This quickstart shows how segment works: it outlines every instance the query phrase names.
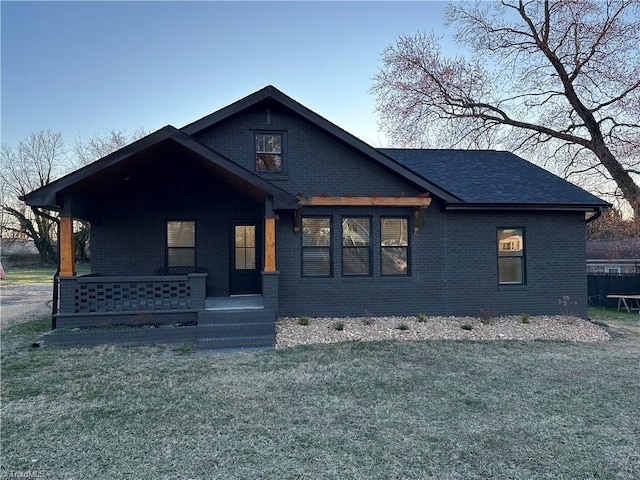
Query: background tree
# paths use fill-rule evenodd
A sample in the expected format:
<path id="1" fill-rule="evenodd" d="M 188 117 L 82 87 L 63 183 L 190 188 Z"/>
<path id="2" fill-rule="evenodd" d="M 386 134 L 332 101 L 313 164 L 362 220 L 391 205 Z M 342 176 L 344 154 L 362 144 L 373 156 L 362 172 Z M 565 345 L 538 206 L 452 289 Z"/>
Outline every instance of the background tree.
<path id="1" fill-rule="evenodd" d="M 29 207 L 18 201 L 18 197 L 22 196 L 49 183 L 62 172 L 66 164 L 64 145 L 61 133 L 42 130 L 31 134 L 14 148 L 4 145 L 0 148 L 0 179 L 3 185 L 2 209 L 6 215 L 2 215 L 2 233 L 33 240 L 43 263 L 55 262 L 57 256 L 55 244 L 57 234 L 54 221 L 49 218 L 50 212 L 33 207 Z"/>
<path id="2" fill-rule="evenodd" d="M 563 161 L 560 170 L 568 177 L 594 176 L 593 185 L 610 185 L 610 189 L 596 191 L 625 198 L 636 217 L 640 216 L 640 79 L 639 0 L 588 0 L 528 1 L 504 0 L 500 2 L 452 3 L 446 9 L 446 24 L 455 26 L 457 43 L 471 53 L 467 56 L 446 57 L 441 53 L 440 40 L 433 35 L 404 36 L 384 51 L 382 67 L 375 77 L 372 92 L 376 93 L 381 126 L 395 144 L 469 148 L 502 148 L 544 156 L 542 160 Z"/>
<path id="3" fill-rule="evenodd" d="M 129 135 L 120 131 L 112 130 L 104 135 L 94 135 L 85 141 L 80 137 L 76 138 L 73 148 L 76 167 L 81 167 L 93 162 L 147 135 L 147 132 L 143 129 L 138 129 Z"/>

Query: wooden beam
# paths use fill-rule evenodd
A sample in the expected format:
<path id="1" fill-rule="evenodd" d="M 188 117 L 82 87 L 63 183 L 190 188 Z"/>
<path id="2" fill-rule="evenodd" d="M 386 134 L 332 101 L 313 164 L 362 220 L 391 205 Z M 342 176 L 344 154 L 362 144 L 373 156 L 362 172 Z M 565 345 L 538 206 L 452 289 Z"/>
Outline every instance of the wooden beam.
<path id="1" fill-rule="evenodd" d="M 60 263 L 59 267 L 60 271 L 59 275 L 62 277 L 71 277 L 76 276 L 75 263 L 75 253 L 73 231 L 73 217 L 60 217 L 60 236 L 59 234 Z"/>
<path id="2" fill-rule="evenodd" d="M 265 249 L 264 272 L 276 272 L 276 237 L 275 218 L 265 218 Z"/>
<path id="3" fill-rule="evenodd" d="M 402 207 L 426 207 L 430 205 L 432 199 L 426 196 L 406 197 L 390 197 L 374 196 L 366 197 L 344 196 L 340 197 L 322 196 L 306 197 L 298 196 L 299 206 L 379 206 Z"/>

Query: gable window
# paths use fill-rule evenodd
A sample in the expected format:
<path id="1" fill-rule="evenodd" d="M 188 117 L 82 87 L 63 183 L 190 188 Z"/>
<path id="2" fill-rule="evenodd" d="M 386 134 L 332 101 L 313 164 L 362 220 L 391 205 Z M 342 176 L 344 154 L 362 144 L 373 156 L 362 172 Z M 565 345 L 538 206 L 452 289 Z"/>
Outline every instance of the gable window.
<path id="1" fill-rule="evenodd" d="M 409 227 L 407 218 L 381 218 L 381 275 L 408 275 L 409 269 Z"/>
<path id="2" fill-rule="evenodd" d="M 167 221 L 167 267 L 186 266 L 195 266 L 195 221 Z"/>
<path id="3" fill-rule="evenodd" d="M 499 284 L 525 284 L 524 244 L 524 229 L 520 228 L 499 228 L 497 232 L 498 268 L 498 280 Z"/>
<path id="4" fill-rule="evenodd" d="M 331 254 L 331 217 L 302 217 L 302 276 L 322 276 L 326 277 L 331 276 L 331 267 L 332 263 Z"/>
<path id="5" fill-rule="evenodd" d="M 367 217 L 349 217 L 342 219 L 342 263 L 343 275 L 347 276 L 358 275 L 371 275 L 370 229 L 371 219 Z"/>
<path id="6" fill-rule="evenodd" d="M 283 133 L 273 133 L 261 132 L 255 134 L 255 167 L 257 172 L 283 172 Z"/>

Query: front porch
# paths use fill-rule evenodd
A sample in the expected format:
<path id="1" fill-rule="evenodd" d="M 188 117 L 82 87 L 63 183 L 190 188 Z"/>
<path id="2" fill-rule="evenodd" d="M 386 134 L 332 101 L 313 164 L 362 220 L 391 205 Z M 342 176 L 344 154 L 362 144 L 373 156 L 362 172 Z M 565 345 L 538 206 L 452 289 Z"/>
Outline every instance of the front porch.
<path id="1" fill-rule="evenodd" d="M 220 297 L 206 297 L 206 273 L 192 273 L 184 275 L 137 276 L 113 276 L 89 275 L 77 277 L 60 277 L 59 282 L 59 310 L 54 316 L 53 330 L 45 336 L 44 343 L 48 345 L 94 345 L 108 343 L 137 345 L 155 343 L 181 343 L 192 344 L 200 350 L 214 350 L 271 348 L 275 345 L 277 296 L 277 275 L 263 274 L 263 288 L 267 295 L 244 295 Z M 275 293 L 276 297 L 269 296 L 269 292 Z"/>

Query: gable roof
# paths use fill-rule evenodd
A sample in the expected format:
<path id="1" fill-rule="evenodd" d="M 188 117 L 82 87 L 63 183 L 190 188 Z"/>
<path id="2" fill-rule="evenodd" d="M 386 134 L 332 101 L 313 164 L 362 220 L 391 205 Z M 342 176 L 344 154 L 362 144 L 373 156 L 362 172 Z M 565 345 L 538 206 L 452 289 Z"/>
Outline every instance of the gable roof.
<path id="1" fill-rule="evenodd" d="M 64 195 L 77 194 L 92 196 L 107 195 L 110 190 L 122 187 L 129 171 L 138 174 L 156 165 L 151 162 L 158 157 L 169 157 L 165 150 L 174 149 L 205 166 L 208 172 L 220 177 L 256 198 L 268 195 L 273 197 L 275 209 L 295 209 L 298 205 L 297 198 L 256 174 L 239 165 L 197 141 L 194 136 L 248 109 L 261 105 L 280 105 L 389 172 L 442 199 L 446 209 L 553 210 L 570 210 L 587 211 L 608 208 L 609 204 L 543 169 L 509 152 L 479 150 L 375 149 L 286 95 L 271 85 L 179 129 L 169 125 L 93 163 L 26 195 L 23 199 L 29 205 L 58 210 L 70 207 L 62 205 Z"/>
<path id="2" fill-rule="evenodd" d="M 607 208 L 609 204 L 582 189 L 510 152 L 489 150 L 385 149 L 378 149 L 383 153 L 420 176 L 426 178 L 460 200 L 446 204 L 448 209 L 479 209 L 483 208 L 520 209 L 589 210 Z"/>
<path id="3" fill-rule="evenodd" d="M 264 102 L 274 102 L 287 108 L 292 112 L 349 147 L 363 154 L 385 169 L 447 201 L 455 201 L 459 199 L 437 185 L 431 182 L 429 178 L 421 176 L 385 155 L 379 151 L 296 101 L 273 86 L 269 85 L 260 90 L 219 110 L 181 128 L 182 132 L 192 136 L 196 135 L 216 125 L 241 112 Z"/>
<path id="4" fill-rule="evenodd" d="M 83 193 L 91 196 L 106 195 L 112 189 L 117 188 L 130 180 L 132 174 L 143 174 L 155 166 L 151 162 L 166 150 L 180 151 L 200 160 L 215 174 L 222 176 L 230 183 L 254 196 L 267 194 L 273 196 L 275 209 L 296 208 L 298 201 L 296 197 L 283 190 L 200 143 L 171 125 L 162 128 L 125 147 L 28 194 L 22 198 L 28 205 L 56 210 L 60 210 L 64 207 L 61 197 L 66 194 Z"/>

